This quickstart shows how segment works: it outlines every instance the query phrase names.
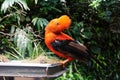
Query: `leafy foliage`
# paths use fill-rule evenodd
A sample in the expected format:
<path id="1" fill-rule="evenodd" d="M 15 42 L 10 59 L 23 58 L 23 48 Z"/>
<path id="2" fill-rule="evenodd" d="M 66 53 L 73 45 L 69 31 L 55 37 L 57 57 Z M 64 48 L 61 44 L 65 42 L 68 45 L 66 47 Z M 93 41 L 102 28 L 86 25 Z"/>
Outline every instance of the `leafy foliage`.
<path id="1" fill-rule="evenodd" d="M 17 3 L 21 8 L 22 9 L 29 10 L 29 9 L 25 1 L 26 0 L 9 0 L 11 1 L 6 0 L 2 3 L 1 10 L 2 11 L 4 11 L 4 14 L 6 12 L 8 8 L 14 8 L 13 5 L 13 4 Z"/>
<path id="2" fill-rule="evenodd" d="M 44 28 L 48 23 L 49 22 L 45 19 L 43 18 L 39 18 L 37 17 L 33 19 L 32 22 L 34 26 L 37 26 L 37 30 L 43 30 Z"/>
<path id="3" fill-rule="evenodd" d="M 18 28 L 17 27 L 14 37 L 14 41 L 16 45 L 19 50 L 18 52 L 20 52 L 23 58 L 21 59 L 24 59 L 26 55 L 26 51 L 28 48 L 28 53 L 31 54 L 33 50 L 32 51 L 33 47 L 32 49 L 32 43 L 30 39 L 28 37 L 26 32 L 25 31 Z"/>
<path id="4" fill-rule="evenodd" d="M 49 53 L 48 50 L 44 44 L 43 40 L 44 38 L 44 29 L 48 22 L 48 21 L 52 19 L 60 16 L 64 14 L 66 14 L 70 16 L 72 20 L 72 24 L 69 30 L 64 32 L 68 34 L 74 38 L 87 46 L 90 50 L 96 57 L 100 61 L 108 67 L 105 69 L 100 68 L 94 61 L 90 66 L 89 63 L 84 63 L 76 61 L 71 62 L 68 66 L 69 70 L 69 71 L 62 76 L 56 79 L 59 80 L 112 80 L 119 80 L 120 76 L 120 71 L 119 66 L 120 62 L 120 27 L 119 29 L 120 23 L 120 1 L 118 0 L 8 0 L 1 0 L 0 3 L 1 7 L 0 18 L 0 53 L 3 54 L 7 55 L 10 59 L 15 59 L 34 58 L 41 54 L 41 53 L 45 52 Z"/>

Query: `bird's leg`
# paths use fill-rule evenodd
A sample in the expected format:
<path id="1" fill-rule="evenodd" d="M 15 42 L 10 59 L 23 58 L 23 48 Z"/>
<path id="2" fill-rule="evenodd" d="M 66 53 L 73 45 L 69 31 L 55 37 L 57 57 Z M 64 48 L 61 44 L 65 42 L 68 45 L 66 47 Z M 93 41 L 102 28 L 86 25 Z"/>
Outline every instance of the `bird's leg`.
<path id="1" fill-rule="evenodd" d="M 64 65 L 65 64 L 71 60 L 67 59 L 66 60 L 59 62 Z"/>
<path id="2" fill-rule="evenodd" d="M 62 66 L 65 67 L 65 66 L 68 62 L 72 60 L 73 59 L 69 58 L 65 60 L 60 62 L 60 64 L 64 65 Z"/>

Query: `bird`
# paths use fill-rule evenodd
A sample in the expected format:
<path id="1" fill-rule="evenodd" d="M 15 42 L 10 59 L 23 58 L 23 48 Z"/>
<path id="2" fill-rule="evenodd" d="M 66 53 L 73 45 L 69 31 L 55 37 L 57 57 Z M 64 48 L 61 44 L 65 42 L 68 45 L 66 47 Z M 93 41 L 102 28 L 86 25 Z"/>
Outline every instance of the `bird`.
<path id="1" fill-rule="evenodd" d="M 75 59 L 82 61 L 88 61 L 92 59 L 96 61 L 99 65 L 103 66 L 101 62 L 100 64 L 100 61 L 93 56 L 86 46 L 81 43 L 77 41 L 73 38 L 63 32 L 64 30 L 68 30 L 70 27 L 72 21 L 71 20 L 69 16 L 67 15 L 63 15 L 57 18 L 55 18 L 51 20 L 50 21 L 46 26 L 45 29 L 45 38 L 44 36 L 46 46 L 55 54 L 60 57 L 65 58 L 65 60 L 60 63 L 63 64 L 63 65 L 73 60 L 77 60 Z"/>

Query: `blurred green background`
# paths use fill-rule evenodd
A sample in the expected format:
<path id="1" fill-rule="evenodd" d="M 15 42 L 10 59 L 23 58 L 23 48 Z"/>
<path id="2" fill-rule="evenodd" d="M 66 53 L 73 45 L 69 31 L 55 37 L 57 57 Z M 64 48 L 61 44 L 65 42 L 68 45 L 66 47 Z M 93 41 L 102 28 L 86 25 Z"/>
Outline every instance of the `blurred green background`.
<path id="1" fill-rule="evenodd" d="M 0 0 L 0 32 L 0 54 L 4 54 L 5 55 L 10 59 L 20 60 L 24 59 L 29 58 L 33 59 L 41 54 L 46 53 L 44 54 L 48 56 L 54 56 L 54 55 L 50 53 L 47 47 L 45 46 L 44 41 L 44 29 L 45 27 L 51 19 L 58 17 L 65 14 L 69 16 L 72 20 L 72 23 L 70 29 L 64 33 L 68 34 L 88 47 L 90 50 L 96 57 L 99 60 L 105 65 L 108 67 L 105 69 L 100 68 L 99 65 L 97 65 L 94 61 L 91 66 L 84 64 L 86 63 L 75 61 L 73 61 L 68 64 L 69 71 L 62 76 L 56 79 L 57 80 L 120 80 L 120 0 Z"/>

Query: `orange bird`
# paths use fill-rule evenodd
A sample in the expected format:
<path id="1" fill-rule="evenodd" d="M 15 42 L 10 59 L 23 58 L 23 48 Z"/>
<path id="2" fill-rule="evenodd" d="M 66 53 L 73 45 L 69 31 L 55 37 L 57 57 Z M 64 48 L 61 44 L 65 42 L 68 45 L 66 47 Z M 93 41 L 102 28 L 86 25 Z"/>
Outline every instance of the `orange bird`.
<path id="1" fill-rule="evenodd" d="M 73 38 L 62 32 L 63 31 L 69 28 L 71 23 L 71 19 L 66 15 L 62 15 L 61 17 L 57 18 L 54 19 L 49 22 L 45 29 L 45 43 L 49 49 L 57 55 L 63 58 L 66 58 L 66 60 L 62 61 L 62 64 L 64 64 L 72 60 L 76 59 L 85 61 L 93 59 L 98 63 L 101 65 L 101 63 L 91 54 L 90 53 L 86 46 L 85 46 L 82 44 L 74 40 Z"/>

